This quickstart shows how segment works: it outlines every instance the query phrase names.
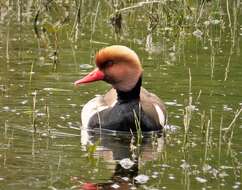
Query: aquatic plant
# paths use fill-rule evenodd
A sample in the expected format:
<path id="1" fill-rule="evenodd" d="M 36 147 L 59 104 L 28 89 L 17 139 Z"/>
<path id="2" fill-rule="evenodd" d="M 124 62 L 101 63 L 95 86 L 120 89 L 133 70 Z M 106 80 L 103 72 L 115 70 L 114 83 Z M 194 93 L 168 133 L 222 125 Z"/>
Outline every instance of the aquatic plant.
<path id="1" fill-rule="evenodd" d="M 143 136 L 142 133 L 140 122 L 141 107 L 139 104 L 139 116 L 137 116 L 137 114 L 135 110 L 133 110 L 134 117 L 135 123 L 136 131 L 135 131 L 137 139 L 137 146 L 140 146 L 141 145 Z M 132 130 L 131 133 L 133 136 Z"/>
<path id="2" fill-rule="evenodd" d="M 240 94 L 241 74 L 241 0 L 230 1 L 213 0 L 181 0 L 158 0 L 150 1 L 122 0 L 88 1 L 82 0 L 48 1 L 34 0 L 25 1 L 1 0 L 0 5 L 0 48 L 1 74 L 0 78 L 1 104 L 0 113 L 3 120 L 0 129 L 0 155 L 1 165 L 0 181 L 5 189 L 14 187 L 33 188 L 47 188 L 58 189 L 63 188 L 74 189 L 85 180 L 104 183 L 116 180 L 110 177 L 114 166 L 105 160 L 94 158 L 100 144 L 91 144 L 87 151 L 79 148 L 79 112 L 82 105 L 91 95 L 106 91 L 107 85 L 93 86 L 88 94 L 86 88 L 73 90 L 72 82 L 74 75 L 82 75 L 93 66 L 95 50 L 103 46 L 116 43 L 130 46 L 137 50 L 146 70 L 146 86 L 164 98 L 168 108 L 170 124 L 180 125 L 181 130 L 166 136 L 165 150 L 157 151 L 158 138 L 154 135 L 147 155 L 141 155 L 146 147 L 142 145 L 146 140 L 139 131 L 139 115 L 136 111 L 135 121 L 137 133 L 134 133 L 128 150 L 133 160 L 139 158 L 139 173 L 150 177 L 145 186 L 141 184 L 135 188 L 154 189 L 196 189 L 200 188 L 241 189 L 241 98 Z M 70 178 L 81 175 L 85 177 L 72 186 Z M 19 177 L 8 178 L 11 173 Z M 152 157 L 148 162 L 144 157 Z"/>
<path id="3" fill-rule="evenodd" d="M 36 134 L 37 129 L 36 126 L 36 103 L 37 91 L 35 90 L 32 94 L 33 96 L 32 101 L 33 99 L 32 106 L 32 124 L 33 130 Z"/>

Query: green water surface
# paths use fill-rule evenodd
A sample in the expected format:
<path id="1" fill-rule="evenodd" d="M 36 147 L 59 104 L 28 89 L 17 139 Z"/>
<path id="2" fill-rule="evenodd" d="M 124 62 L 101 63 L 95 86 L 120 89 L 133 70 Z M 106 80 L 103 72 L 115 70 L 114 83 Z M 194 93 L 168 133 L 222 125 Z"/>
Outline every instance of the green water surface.
<path id="1" fill-rule="evenodd" d="M 154 189 L 219 189 L 241 189 L 242 145 L 242 58 L 241 54 L 242 24 L 241 14 L 242 4 L 240 0 L 190 1 L 146 1 L 124 0 L 116 1 L 58 0 L 54 1 L 24 0 L 0 0 L 0 189 L 6 190 L 17 189 Z M 87 145 L 84 143 L 87 137 L 81 132 L 80 112 L 84 104 L 97 94 L 103 94 L 111 87 L 105 83 L 99 82 L 75 88 L 73 82 L 86 74 L 94 68 L 94 54 L 101 48 L 113 44 L 125 45 L 135 50 L 141 59 L 144 70 L 143 79 L 143 86 L 160 97 L 165 102 L 168 112 L 168 130 L 165 138 L 154 135 L 148 139 L 143 139 L 141 145 L 137 145 L 136 141 L 129 136 L 116 136 L 87 134 L 91 143 Z M 125 158 L 130 158 L 136 164 L 130 169 L 123 169 L 118 162 Z M 141 184 L 135 178 L 143 173 L 149 180 Z"/>

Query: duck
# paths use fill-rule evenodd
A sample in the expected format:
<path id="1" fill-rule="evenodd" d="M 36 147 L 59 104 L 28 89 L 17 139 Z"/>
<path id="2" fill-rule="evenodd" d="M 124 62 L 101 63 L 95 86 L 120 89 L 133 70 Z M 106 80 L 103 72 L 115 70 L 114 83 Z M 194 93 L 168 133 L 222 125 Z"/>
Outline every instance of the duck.
<path id="1" fill-rule="evenodd" d="M 167 116 L 165 104 L 159 97 L 142 87 L 142 83 L 143 69 L 138 55 L 131 48 L 121 45 L 110 45 L 112 46 L 105 47 L 98 51 L 95 56 L 95 60 L 96 68 L 84 77 L 74 82 L 76 86 L 97 81 L 103 81 L 110 84 L 112 87 L 106 94 L 97 96 L 87 102 L 82 109 L 81 116 L 82 127 L 85 129 L 100 129 L 108 131 L 129 132 L 136 132 L 140 130 L 144 132 L 162 131 L 167 121 Z"/>

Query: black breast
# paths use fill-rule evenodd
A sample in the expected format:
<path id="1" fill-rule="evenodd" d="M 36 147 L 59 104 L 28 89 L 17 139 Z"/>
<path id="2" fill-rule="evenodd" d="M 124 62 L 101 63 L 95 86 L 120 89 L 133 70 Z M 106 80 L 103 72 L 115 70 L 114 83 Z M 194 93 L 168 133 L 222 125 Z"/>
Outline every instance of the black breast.
<path id="1" fill-rule="evenodd" d="M 151 131 L 160 131 L 162 128 L 162 126 L 154 121 L 147 115 L 145 113 L 139 103 L 139 99 L 133 99 L 131 100 L 126 102 L 122 102 L 118 101 L 113 108 L 106 109 L 94 115 L 90 120 L 88 125 L 90 129 L 99 128 L 118 131 L 126 131 L 130 132 L 130 130 L 134 131 L 134 132 L 140 127 L 141 130 L 146 132 Z"/>
<path id="2" fill-rule="evenodd" d="M 99 128 L 117 131 L 125 131 L 130 132 L 131 129 L 134 132 L 140 129 L 145 132 L 154 131 L 162 131 L 162 126 L 153 119 L 147 114 L 145 113 L 140 104 L 140 92 L 142 81 L 142 75 L 137 82 L 134 88 L 127 92 L 117 90 L 117 103 L 112 107 L 104 110 L 92 116 L 87 126 L 92 129 Z"/>

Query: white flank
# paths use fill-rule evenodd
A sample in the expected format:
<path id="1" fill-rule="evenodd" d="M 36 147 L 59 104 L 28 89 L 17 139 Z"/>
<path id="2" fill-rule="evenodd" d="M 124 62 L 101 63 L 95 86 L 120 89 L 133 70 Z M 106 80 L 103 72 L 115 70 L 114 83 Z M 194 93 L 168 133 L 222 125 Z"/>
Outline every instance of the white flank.
<path id="1" fill-rule="evenodd" d="M 165 117 L 164 113 L 161 109 L 157 104 L 153 104 L 155 108 L 159 118 L 159 122 L 163 127 L 165 124 Z"/>
<path id="2" fill-rule="evenodd" d="M 87 131 L 89 121 L 92 116 L 98 112 L 99 112 L 109 107 L 104 105 L 103 96 L 100 96 L 100 95 L 92 99 L 86 104 L 85 105 L 82 110 L 81 115 L 82 124 L 81 131 L 81 143 L 82 145 L 86 145 L 90 143 L 90 137 Z"/>
<path id="3" fill-rule="evenodd" d="M 105 105 L 104 106 L 103 97 L 104 96 L 98 96 L 92 99 L 86 104 L 85 105 L 82 110 L 81 115 L 82 124 L 82 128 L 87 128 L 89 121 L 92 116 L 98 112 L 99 112 L 109 107 Z"/>

